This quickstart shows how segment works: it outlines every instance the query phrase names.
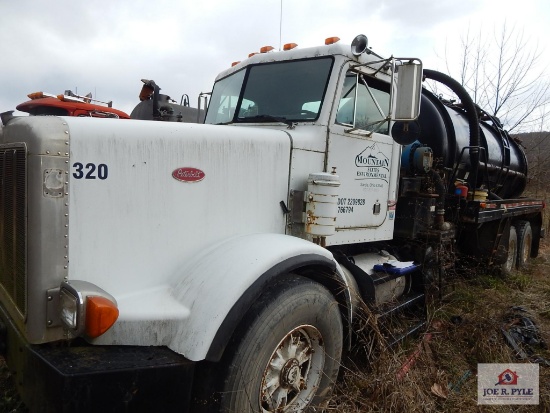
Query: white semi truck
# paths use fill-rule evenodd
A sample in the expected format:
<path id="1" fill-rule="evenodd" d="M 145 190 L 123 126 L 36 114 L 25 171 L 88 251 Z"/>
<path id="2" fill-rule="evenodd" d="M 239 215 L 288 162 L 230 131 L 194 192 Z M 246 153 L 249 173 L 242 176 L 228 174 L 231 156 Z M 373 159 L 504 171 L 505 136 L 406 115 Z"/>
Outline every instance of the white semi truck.
<path id="1" fill-rule="evenodd" d="M 383 319 L 424 304 L 426 285 L 443 288 L 447 271 L 463 264 L 489 266 L 508 272 L 537 254 L 542 230 L 543 201 L 521 198 L 526 183 L 527 165 L 523 150 L 502 128 L 499 122 L 476 106 L 456 82 L 437 72 L 423 70 L 418 58 L 383 58 L 369 48 L 365 36 L 358 36 L 349 47 L 330 37 L 324 46 L 301 49 L 290 43 L 279 52 L 264 50 L 220 73 L 214 84 L 204 124 L 47 116 L 13 117 L 5 113 L 0 144 L 0 343 L 23 400 L 32 411 L 150 411 L 305 412 L 311 406 L 322 406 L 337 376 L 342 355 L 354 331 L 356 311 L 366 305 Z M 460 102 L 446 101 L 421 87 L 422 76 L 445 83 L 458 95 Z M 400 335 L 388 333 L 389 343 L 423 327 L 422 319 Z"/>

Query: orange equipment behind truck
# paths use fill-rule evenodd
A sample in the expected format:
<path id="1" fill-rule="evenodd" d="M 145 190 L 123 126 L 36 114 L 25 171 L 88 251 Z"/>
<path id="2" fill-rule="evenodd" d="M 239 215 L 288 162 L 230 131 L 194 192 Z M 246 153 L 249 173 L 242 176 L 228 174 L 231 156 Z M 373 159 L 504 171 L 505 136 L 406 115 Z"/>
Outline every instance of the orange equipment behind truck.
<path id="1" fill-rule="evenodd" d="M 111 118 L 130 119 L 130 116 L 125 112 L 112 108 L 112 102 L 102 102 L 91 98 L 91 95 L 85 96 L 80 96 L 75 94 L 68 89 L 64 94 L 56 95 L 40 92 L 31 93 L 28 96 L 30 100 L 21 104 L 16 107 L 18 111 L 26 112 L 32 115 L 76 116 L 107 118 Z"/>

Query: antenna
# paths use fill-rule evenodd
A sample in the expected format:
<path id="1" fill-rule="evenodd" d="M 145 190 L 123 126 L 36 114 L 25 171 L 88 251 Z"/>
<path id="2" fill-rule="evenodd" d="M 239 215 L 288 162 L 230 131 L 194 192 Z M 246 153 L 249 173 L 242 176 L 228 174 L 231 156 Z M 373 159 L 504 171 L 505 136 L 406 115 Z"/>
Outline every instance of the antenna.
<path id="1" fill-rule="evenodd" d="M 281 51 L 282 39 L 282 18 L 283 4 L 283 0 L 280 0 L 280 22 L 279 39 L 279 51 Z"/>

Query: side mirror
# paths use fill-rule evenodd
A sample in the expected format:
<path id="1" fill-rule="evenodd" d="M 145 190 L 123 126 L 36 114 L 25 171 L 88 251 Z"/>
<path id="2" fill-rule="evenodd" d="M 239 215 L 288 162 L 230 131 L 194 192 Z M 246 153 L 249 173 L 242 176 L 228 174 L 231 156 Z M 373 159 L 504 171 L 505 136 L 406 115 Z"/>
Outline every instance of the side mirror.
<path id="1" fill-rule="evenodd" d="M 411 121 L 418 118 L 420 110 L 421 87 L 423 74 L 422 69 L 422 63 L 418 60 L 411 59 L 407 61 L 402 60 L 396 65 L 397 73 L 397 80 L 395 98 L 395 109 L 392 118 L 397 121 Z"/>

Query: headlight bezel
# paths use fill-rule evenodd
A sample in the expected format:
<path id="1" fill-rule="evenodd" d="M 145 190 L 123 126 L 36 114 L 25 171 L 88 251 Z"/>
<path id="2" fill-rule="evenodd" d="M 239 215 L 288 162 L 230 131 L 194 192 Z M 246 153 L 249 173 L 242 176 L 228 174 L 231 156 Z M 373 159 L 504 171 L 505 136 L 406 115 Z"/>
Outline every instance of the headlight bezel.
<path id="1" fill-rule="evenodd" d="M 59 316 L 63 325 L 70 334 L 74 337 L 85 335 L 91 338 L 94 338 L 102 334 L 112 326 L 118 317 L 119 314 L 116 299 L 111 295 L 96 285 L 89 282 L 78 280 L 62 281 L 59 292 Z M 104 313 L 109 319 L 107 322 L 102 316 Z M 93 308 L 89 309 L 88 303 L 93 304 Z M 94 300 L 98 297 L 106 300 Z M 103 304 L 98 306 L 97 301 Z M 86 313 L 92 311 L 89 315 Z M 102 314 L 97 312 L 105 312 Z"/>
<path id="2" fill-rule="evenodd" d="M 62 322 L 67 328 L 76 333 L 82 328 L 84 319 L 82 314 L 85 314 L 84 307 L 84 300 L 81 294 L 69 285 L 68 284 L 61 287 L 60 292 L 60 317 Z"/>

